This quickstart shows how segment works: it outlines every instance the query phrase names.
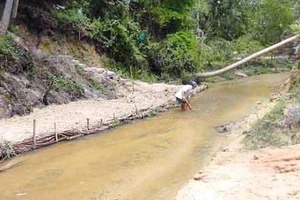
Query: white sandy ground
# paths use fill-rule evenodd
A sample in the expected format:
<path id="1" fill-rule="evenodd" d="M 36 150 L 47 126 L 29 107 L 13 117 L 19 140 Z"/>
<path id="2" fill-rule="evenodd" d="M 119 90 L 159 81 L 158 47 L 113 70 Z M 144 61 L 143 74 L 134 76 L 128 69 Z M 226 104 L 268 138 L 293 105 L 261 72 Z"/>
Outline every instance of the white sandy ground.
<path id="1" fill-rule="evenodd" d="M 257 105 L 261 108 L 256 113 L 251 115 L 240 123 L 223 144 L 219 151 L 215 153 L 210 164 L 197 174 L 177 194 L 176 200 L 231 200 L 235 199 L 248 200 L 293 200 L 300 199 L 300 145 L 291 146 L 274 149 L 269 148 L 253 151 L 246 151 L 241 142 L 244 137 L 242 133 L 249 130 L 252 124 L 259 118 L 263 117 L 275 104 L 274 102 Z"/>
<path id="2" fill-rule="evenodd" d="M 12 141 L 13 143 L 22 141 L 25 139 L 32 137 L 33 129 L 33 120 L 36 119 L 37 129 L 37 136 L 42 136 L 49 134 L 53 134 L 54 130 L 54 123 L 56 123 L 58 133 L 68 130 L 86 130 L 87 118 L 90 118 L 90 127 L 98 125 L 103 118 L 103 124 L 116 118 L 129 115 L 136 112 L 136 108 L 138 110 L 151 109 L 171 103 L 175 103 L 174 93 L 181 87 L 180 85 L 152 84 L 136 81 L 134 85 L 134 93 L 131 88 L 131 82 L 126 83 L 129 87 L 118 88 L 119 98 L 112 100 L 107 100 L 100 98 L 88 100 L 83 100 L 62 105 L 51 105 L 42 109 L 35 109 L 30 115 L 24 116 L 16 116 L 12 118 L 4 119 L 0 120 L 0 140 Z"/>

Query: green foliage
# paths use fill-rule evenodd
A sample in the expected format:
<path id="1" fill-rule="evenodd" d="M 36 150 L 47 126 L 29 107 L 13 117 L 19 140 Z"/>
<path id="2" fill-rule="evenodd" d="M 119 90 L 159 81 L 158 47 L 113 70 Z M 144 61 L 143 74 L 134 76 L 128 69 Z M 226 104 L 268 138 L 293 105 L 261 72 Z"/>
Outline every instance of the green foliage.
<path id="1" fill-rule="evenodd" d="M 253 53 L 263 49 L 264 47 L 259 43 L 261 42 L 252 39 L 248 36 L 243 36 L 233 41 L 232 42 L 230 45 L 232 50 L 235 55 L 236 56 L 241 57 L 245 57 L 250 55 Z"/>
<path id="2" fill-rule="evenodd" d="M 95 78 L 91 78 L 90 81 L 91 84 L 96 90 L 103 91 L 104 89 L 103 85 L 96 79 Z"/>
<path id="3" fill-rule="evenodd" d="M 157 116 L 158 113 L 154 110 L 151 110 L 147 115 L 147 117 L 152 117 Z"/>
<path id="4" fill-rule="evenodd" d="M 292 9 L 295 19 L 299 21 L 300 19 L 300 2 L 298 1 L 294 2 L 293 0 L 291 4 L 292 4 Z"/>
<path id="5" fill-rule="evenodd" d="M 248 132 L 244 141 L 246 145 L 249 149 L 253 149 L 262 148 L 269 146 L 278 146 L 287 145 L 290 140 L 289 136 L 280 131 L 280 127 L 282 127 L 282 123 L 284 115 L 283 114 L 284 109 L 286 105 L 282 100 L 281 102 L 276 105 L 273 110 L 262 119 L 257 122 L 249 133 Z"/>
<path id="6" fill-rule="evenodd" d="M 129 18 L 119 19 L 105 20 L 102 24 L 98 19 L 91 24 L 90 29 L 91 29 L 90 36 L 92 38 L 99 43 L 100 48 L 107 53 L 110 57 L 114 58 L 117 62 L 121 62 L 125 66 L 127 66 L 127 70 L 129 70 L 130 65 L 137 66 L 137 65 L 141 66 L 145 63 L 145 59 L 143 54 L 140 50 L 138 46 L 138 37 L 140 30 L 138 23 L 135 22 Z"/>
<path id="7" fill-rule="evenodd" d="M 114 119 L 111 124 L 112 127 L 116 127 L 121 125 L 121 121 L 117 119 Z"/>
<path id="8" fill-rule="evenodd" d="M 150 83 L 154 83 L 158 81 L 159 79 L 160 78 L 156 75 L 152 73 L 148 72 L 140 72 L 142 73 L 138 74 L 137 78 L 143 81 Z"/>
<path id="9" fill-rule="evenodd" d="M 199 57 L 200 57 L 201 65 L 204 69 L 208 70 L 218 69 L 226 64 L 232 57 L 232 51 L 230 46 L 230 42 L 227 41 L 223 39 L 218 39 L 220 40 L 212 40 L 208 42 L 206 43 L 208 44 L 202 44 L 198 53 Z"/>
<path id="10" fill-rule="evenodd" d="M 84 70 L 83 69 L 79 64 L 75 64 L 75 66 L 74 66 L 77 72 L 81 75 L 85 74 L 84 73 Z"/>
<path id="11" fill-rule="evenodd" d="M 245 8 L 240 0 L 225 0 L 221 1 L 217 0 L 208 0 L 209 10 L 208 16 L 208 20 L 203 23 L 205 23 L 203 26 L 209 27 L 210 33 L 209 31 L 210 36 L 215 37 L 220 37 L 229 40 L 235 39 L 241 36 L 245 32 L 247 23 L 247 19 L 245 13 Z"/>
<path id="12" fill-rule="evenodd" d="M 70 0 L 64 2 L 68 8 L 52 11 L 64 31 L 72 28 L 88 37 L 88 40 L 94 43 L 98 52 L 107 56 L 110 60 L 110 67 L 129 77 L 152 81 L 158 79 L 168 79 L 181 78 L 186 79 L 187 75 L 196 71 L 210 71 L 227 65 L 260 49 L 265 45 L 279 41 L 284 35 L 289 33 L 291 24 L 293 29 L 297 30 L 298 25 L 295 21 L 299 16 L 299 3 L 294 0 L 255 0 L 251 1 L 243 0 L 170 0 L 158 1 L 132 0 L 128 1 L 120 0 L 111 1 L 101 0 Z M 233 73 L 229 73 L 230 78 Z"/>
<path id="13" fill-rule="evenodd" d="M 0 35 L 0 58 L 8 57 L 16 59 L 18 58 L 18 52 L 15 44 L 12 37 L 8 35 Z"/>
<path id="14" fill-rule="evenodd" d="M 111 1 L 101 0 L 91 0 L 90 3 L 90 11 L 92 16 L 96 18 L 102 18 L 115 19 L 119 19 L 126 14 L 126 10 L 128 10 L 128 5 L 126 1 L 120 0 Z"/>
<path id="15" fill-rule="evenodd" d="M 269 146 L 279 146 L 296 144 L 300 144 L 299 119 L 299 115 L 300 91 L 300 84 L 299 79 L 292 87 L 289 92 L 291 96 L 285 99 L 280 100 L 270 113 L 260 120 L 255 124 L 250 132 L 246 134 L 244 141 L 246 145 L 249 149 L 253 149 L 262 148 Z M 289 112 L 285 112 L 286 109 Z"/>
<path id="16" fill-rule="evenodd" d="M 260 6 L 256 7 L 255 12 L 251 12 L 249 18 L 251 18 L 250 23 L 251 29 L 249 29 L 251 36 L 259 41 L 265 45 L 274 43 L 280 41 L 282 35 L 285 31 L 289 30 L 289 26 L 293 23 L 294 19 L 293 14 L 290 8 L 290 4 L 285 1 L 275 0 L 266 0 L 261 2 Z"/>
<path id="17" fill-rule="evenodd" d="M 289 92 L 291 93 L 293 98 L 297 100 L 299 103 L 300 101 L 300 81 L 298 80 L 293 86 L 290 90 Z"/>
<path id="18" fill-rule="evenodd" d="M 57 10 L 53 11 L 53 14 L 60 23 L 65 24 L 69 24 L 73 26 L 77 30 L 81 30 L 82 27 L 85 27 L 89 25 L 91 20 L 84 14 L 83 13 L 81 9 L 68 9 L 66 10 Z"/>
<path id="19" fill-rule="evenodd" d="M 16 156 L 16 154 L 11 143 L 12 142 L 6 141 L 2 141 L 4 142 L 0 142 L 0 161 L 1 159 L 10 158 Z"/>
<path id="20" fill-rule="evenodd" d="M 54 89 L 58 91 L 61 90 L 65 91 L 66 92 L 75 97 L 81 97 L 84 92 L 83 89 L 82 85 L 81 85 L 70 79 L 68 79 L 61 75 L 55 74 L 49 73 L 51 72 L 46 72 L 47 76 L 47 79 L 51 82 L 53 82 Z"/>
<path id="21" fill-rule="evenodd" d="M 197 46 L 197 41 L 194 36 L 191 32 L 179 32 L 177 33 L 168 35 L 166 41 L 163 43 L 154 43 L 150 44 L 150 54 L 149 52 L 150 60 L 150 70 L 159 76 L 165 76 L 167 79 L 176 77 L 180 77 L 183 73 L 188 72 L 196 72 L 196 62 L 195 62 Z"/>
<path id="22" fill-rule="evenodd" d="M 291 28 L 294 33 L 299 34 L 300 34 L 300 20 L 295 23 L 291 25 Z"/>

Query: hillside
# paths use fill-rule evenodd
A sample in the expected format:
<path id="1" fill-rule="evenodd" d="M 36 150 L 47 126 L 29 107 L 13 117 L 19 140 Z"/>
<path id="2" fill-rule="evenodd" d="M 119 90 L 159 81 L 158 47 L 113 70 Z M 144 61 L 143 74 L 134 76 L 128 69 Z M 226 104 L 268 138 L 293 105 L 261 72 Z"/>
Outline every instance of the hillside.
<path id="1" fill-rule="evenodd" d="M 110 99 L 117 98 L 119 94 L 116 88 L 120 85 L 124 85 L 124 80 L 119 76 L 113 72 L 103 68 L 101 66 L 87 65 L 82 63 L 71 55 L 50 54 L 39 49 L 35 49 L 29 46 L 19 38 L 8 40 L 13 46 L 12 54 L 7 56 L 7 60 L 2 65 L 0 84 L 1 88 L 0 92 L 1 104 L 0 118 L 6 117 L 10 117 L 16 114 L 21 115 L 27 114 L 35 107 L 41 108 L 51 104 L 57 104 L 68 103 L 80 99 L 86 99 L 96 97 L 101 97 L 105 99 Z M 15 39 L 19 43 L 14 43 Z"/>
<path id="2" fill-rule="evenodd" d="M 13 19 L 9 28 L 9 34 L 1 36 L 0 45 L 1 68 L 0 93 L 0 118 L 10 117 L 16 114 L 21 115 L 30 113 L 34 107 L 40 108 L 52 104 L 60 104 L 78 100 L 99 97 L 106 99 L 118 98 L 118 88 L 125 81 L 119 76 L 145 80 L 149 82 L 172 81 L 184 83 L 191 78 L 187 75 L 195 71 L 214 70 L 224 66 L 279 40 L 288 33 L 284 30 L 297 19 L 298 14 L 293 12 L 299 4 L 295 4 L 292 11 L 287 10 L 289 3 L 277 8 L 284 21 L 284 27 L 278 27 L 270 22 L 278 13 L 266 20 L 266 25 L 279 31 L 271 37 L 259 32 L 263 25 L 255 23 L 259 18 L 251 20 L 247 16 L 251 5 L 246 3 L 242 5 L 226 4 L 217 6 L 213 2 L 187 1 L 173 4 L 169 2 L 159 3 L 148 3 L 140 1 L 130 1 L 126 3 L 118 0 L 111 4 L 105 1 L 56 1 L 42 2 L 34 0 L 26 0 L 19 4 L 17 17 Z M 274 54 L 270 54 L 271 59 L 258 59 L 247 64 L 244 71 L 229 72 L 212 81 L 236 78 L 239 74 L 248 75 L 283 71 L 291 68 L 294 63 L 283 59 L 272 59 Z M 225 13 L 232 8 L 245 15 L 239 16 L 242 23 L 234 23 L 231 31 L 222 29 L 223 26 L 233 21 L 230 17 L 225 22 L 217 13 L 211 12 L 215 8 Z M 298 46 L 297 42 L 278 52 L 281 56 L 286 54 L 295 58 L 294 46 Z M 268 6 L 274 7 L 278 5 L 265 3 L 255 10 L 263 16 L 263 10 L 268 10 Z M 222 26 L 217 26 L 212 17 Z M 205 20 L 196 21 L 200 17 Z M 0 7 L 4 10 L 4 3 Z M 250 26 L 244 27 L 243 23 Z"/>

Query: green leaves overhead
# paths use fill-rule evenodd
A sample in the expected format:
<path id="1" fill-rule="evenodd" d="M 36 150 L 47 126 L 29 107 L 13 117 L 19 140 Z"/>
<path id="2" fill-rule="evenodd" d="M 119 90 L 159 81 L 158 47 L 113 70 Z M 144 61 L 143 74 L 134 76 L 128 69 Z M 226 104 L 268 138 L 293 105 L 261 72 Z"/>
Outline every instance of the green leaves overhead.
<path id="1" fill-rule="evenodd" d="M 281 37 L 284 32 L 288 31 L 290 26 L 295 19 L 292 11 L 290 5 L 291 1 L 269 0 L 265 0 L 261 2 L 260 7 L 255 8 L 255 12 L 252 12 L 250 17 L 252 18 L 249 21 L 249 32 L 253 38 L 258 40 L 265 45 L 273 43 L 280 41 Z"/>
<path id="2" fill-rule="evenodd" d="M 296 0 L 173 0 L 66 0 L 62 1 L 52 0 L 44 4 L 54 5 L 63 4 L 65 8 L 57 9 L 52 9 L 52 13 L 61 28 L 75 29 L 76 33 L 89 41 L 93 42 L 100 54 L 106 54 L 118 68 L 136 77 L 140 77 L 144 74 L 154 74 L 159 78 L 175 78 L 196 71 L 216 69 L 234 61 L 239 57 L 244 57 L 266 46 L 279 41 L 286 35 L 291 34 L 291 29 L 298 30 L 300 17 L 300 3 Z M 41 1 L 33 0 L 24 0 L 28 3 L 33 2 L 39 6 Z M 46 9 L 53 8 L 49 5 Z M 74 31 L 64 31 L 69 33 Z"/>

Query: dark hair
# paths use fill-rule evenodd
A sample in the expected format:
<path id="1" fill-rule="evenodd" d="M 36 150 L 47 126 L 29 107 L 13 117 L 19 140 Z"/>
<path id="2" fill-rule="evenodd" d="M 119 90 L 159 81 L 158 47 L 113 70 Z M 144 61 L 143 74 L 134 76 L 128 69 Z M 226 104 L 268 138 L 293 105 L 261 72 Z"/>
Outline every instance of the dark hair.
<path id="1" fill-rule="evenodd" d="M 190 81 L 189 84 L 190 85 L 194 88 L 197 87 L 197 83 L 194 81 Z"/>

